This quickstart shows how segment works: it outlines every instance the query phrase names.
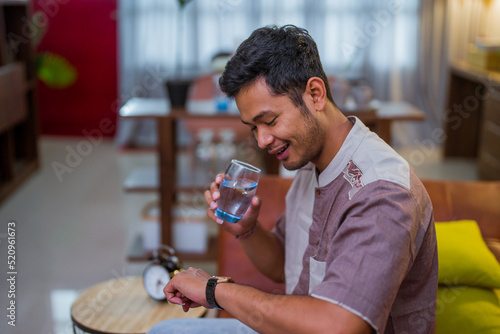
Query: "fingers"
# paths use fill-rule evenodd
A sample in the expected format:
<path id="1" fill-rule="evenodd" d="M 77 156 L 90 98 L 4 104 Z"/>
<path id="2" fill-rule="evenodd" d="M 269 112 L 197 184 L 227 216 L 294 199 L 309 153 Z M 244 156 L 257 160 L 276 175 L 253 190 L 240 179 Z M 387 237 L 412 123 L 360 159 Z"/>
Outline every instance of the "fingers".
<path id="1" fill-rule="evenodd" d="M 189 300 L 182 306 L 184 312 L 188 312 L 190 308 L 196 308 L 201 306 L 203 306 L 193 301 Z"/>
<path id="2" fill-rule="evenodd" d="M 174 304 L 181 305 L 185 304 L 185 301 L 181 297 L 171 294 L 169 294 L 165 293 L 167 299 L 170 303 Z"/>
<path id="3" fill-rule="evenodd" d="M 215 200 L 213 200 L 210 190 L 206 190 L 204 193 L 204 197 L 206 201 L 209 206 L 209 208 L 207 211 L 207 215 L 211 216 L 210 215 L 209 212 L 212 212 L 216 210 L 218 206 Z"/>
<path id="4" fill-rule="evenodd" d="M 208 307 L 205 298 L 205 291 L 207 282 L 211 275 L 200 269 L 189 267 L 189 268 L 180 272 L 173 277 L 163 290 L 168 301 L 173 304 L 181 305 L 184 312 L 186 312 L 191 308 L 203 306 Z"/>
<path id="5" fill-rule="evenodd" d="M 251 204 L 248 209 L 246 214 L 247 214 L 251 216 L 256 219 L 260 211 L 261 201 L 259 197 L 258 196 L 254 196 L 252 199 Z"/>
<path id="6" fill-rule="evenodd" d="M 212 182 L 210 186 L 210 191 L 212 200 L 218 200 L 220 196 L 219 187 L 219 186 L 216 182 Z"/>
<path id="7" fill-rule="evenodd" d="M 217 184 L 217 185 L 221 184 L 225 176 L 225 174 L 223 173 L 221 173 L 217 175 L 215 180 Z"/>
<path id="8" fill-rule="evenodd" d="M 217 209 L 218 205 L 217 206 L 216 200 L 218 200 L 220 196 L 220 195 L 218 192 L 214 193 L 211 195 L 210 194 L 208 190 L 207 189 L 206 193 L 209 193 L 208 196 L 210 196 L 208 200 L 207 201 L 211 209 L 213 210 Z"/>
<path id="9" fill-rule="evenodd" d="M 223 220 L 215 216 L 215 215 L 214 211 L 210 208 L 208 208 L 206 214 L 207 212 L 207 216 L 215 222 L 220 225 L 221 225 L 225 222 Z"/>
<path id="10" fill-rule="evenodd" d="M 223 220 L 215 216 L 215 211 L 218 207 L 217 203 L 214 201 L 210 201 L 210 200 L 206 198 L 211 195 L 210 194 L 206 194 L 210 192 L 208 191 L 205 192 L 205 197 L 209 205 L 209 207 L 206 212 L 207 216 L 215 222 L 220 225 L 223 224 Z"/>
<path id="11" fill-rule="evenodd" d="M 184 296 L 185 295 L 181 294 L 180 297 L 182 301 L 182 303 L 180 304 L 182 307 L 184 312 L 188 312 L 189 309 L 191 305 L 192 301 Z"/>
<path id="12" fill-rule="evenodd" d="M 224 178 L 224 173 L 216 175 L 215 182 L 211 182 L 210 189 L 204 192 L 204 197 L 209 207 L 207 211 L 207 216 L 219 225 L 223 224 L 223 220 L 215 216 L 214 211 L 218 208 L 217 201 L 220 197 L 219 186 L 222 182 Z"/>
<path id="13" fill-rule="evenodd" d="M 182 306 L 184 312 L 188 312 L 190 308 L 199 306 L 198 304 L 193 302 L 178 291 L 173 295 L 175 296 L 168 298 L 167 296 L 167 299 L 170 303 L 175 304 Z"/>
<path id="14" fill-rule="evenodd" d="M 217 201 L 220 197 L 219 189 L 219 185 L 223 182 L 224 174 L 218 174 L 216 177 L 215 182 L 210 183 L 210 189 L 204 192 L 204 197 L 206 201 L 210 206 L 212 202 L 213 202 Z M 215 210 L 216 208 L 217 207 L 213 208 Z"/>
<path id="15" fill-rule="evenodd" d="M 210 191 L 211 189 L 212 193 L 217 192 L 218 194 L 219 185 L 223 182 L 225 175 L 226 174 L 220 173 L 222 174 L 218 174 L 215 179 L 215 182 L 212 182 L 210 186 Z"/>
<path id="16" fill-rule="evenodd" d="M 163 291 L 168 301 L 173 304 L 182 304 L 183 302 L 180 296 L 180 292 L 176 290 L 175 290 L 168 284 L 164 287 Z"/>

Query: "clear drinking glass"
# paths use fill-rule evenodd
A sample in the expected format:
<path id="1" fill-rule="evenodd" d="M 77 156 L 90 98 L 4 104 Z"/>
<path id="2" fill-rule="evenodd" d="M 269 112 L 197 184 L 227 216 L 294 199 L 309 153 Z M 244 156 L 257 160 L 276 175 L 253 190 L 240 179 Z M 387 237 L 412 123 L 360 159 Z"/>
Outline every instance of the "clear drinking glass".
<path id="1" fill-rule="evenodd" d="M 261 170 L 247 163 L 233 159 L 226 171 L 224 179 L 219 187 L 220 197 L 218 201 L 217 200 L 218 207 L 215 211 L 215 215 L 222 220 L 233 223 L 237 223 L 242 217 L 250 205 L 252 198 L 255 194 L 261 171 Z"/>

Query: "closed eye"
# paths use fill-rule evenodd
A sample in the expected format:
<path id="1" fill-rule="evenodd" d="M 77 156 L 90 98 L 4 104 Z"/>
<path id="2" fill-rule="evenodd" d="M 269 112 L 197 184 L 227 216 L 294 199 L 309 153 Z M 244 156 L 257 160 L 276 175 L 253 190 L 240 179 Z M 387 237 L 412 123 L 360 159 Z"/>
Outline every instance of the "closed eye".
<path id="1" fill-rule="evenodd" d="M 274 118 L 269 122 L 264 123 L 268 126 L 272 126 L 274 124 L 276 119 L 278 118 L 276 117 Z"/>

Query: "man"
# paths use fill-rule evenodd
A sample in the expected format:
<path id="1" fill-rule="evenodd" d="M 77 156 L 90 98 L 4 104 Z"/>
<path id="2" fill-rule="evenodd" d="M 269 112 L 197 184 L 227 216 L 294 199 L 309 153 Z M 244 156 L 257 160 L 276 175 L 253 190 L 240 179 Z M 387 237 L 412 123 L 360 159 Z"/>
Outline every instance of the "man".
<path id="1" fill-rule="evenodd" d="M 208 215 L 223 228 L 237 236 L 250 259 L 261 272 L 276 281 L 286 281 L 287 295 L 272 295 L 250 287 L 213 279 L 204 271 L 191 268 L 176 275 L 163 290 L 170 302 L 183 305 L 184 309 L 198 306 L 223 308 L 238 320 L 261 333 L 432 333 L 434 328 L 437 284 L 437 252 L 432 207 L 426 191 L 405 160 L 355 118 L 346 118 L 337 108 L 332 98 L 315 43 L 306 31 L 293 26 L 258 28 L 239 48 L 228 64 L 220 80 L 221 89 L 229 96 L 235 98 L 242 120 L 254 134 L 259 146 L 278 158 L 288 170 L 299 170 L 286 198 L 287 208 L 271 233 L 257 224 L 260 200 L 254 196 L 250 207 L 240 222 L 236 224 L 221 221 L 214 214 L 220 194 L 217 189 L 222 180 L 221 174 L 204 194 L 209 206 Z M 180 322 L 180 326 L 207 326 L 202 332 L 243 332 L 244 325 L 235 320 L 216 319 L 214 323 L 202 319 L 197 321 Z M 166 328 L 175 328 L 175 322 L 165 322 L 155 327 L 150 333 L 167 333 Z"/>

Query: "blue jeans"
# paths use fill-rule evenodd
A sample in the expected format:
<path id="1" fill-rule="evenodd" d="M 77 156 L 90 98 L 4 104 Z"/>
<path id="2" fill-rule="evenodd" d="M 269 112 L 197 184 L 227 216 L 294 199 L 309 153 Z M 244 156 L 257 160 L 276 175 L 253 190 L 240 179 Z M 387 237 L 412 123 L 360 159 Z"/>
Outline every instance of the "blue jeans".
<path id="1" fill-rule="evenodd" d="M 189 319 L 171 319 L 160 322 L 148 331 L 148 334 L 168 334 L 173 333 L 178 334 L 183 333 L 198 334 L 253 334 L 258 333 L 236 319 L 226 319 L 210 318 L 206 319 L 202 318 L 191 318 Z"/>

